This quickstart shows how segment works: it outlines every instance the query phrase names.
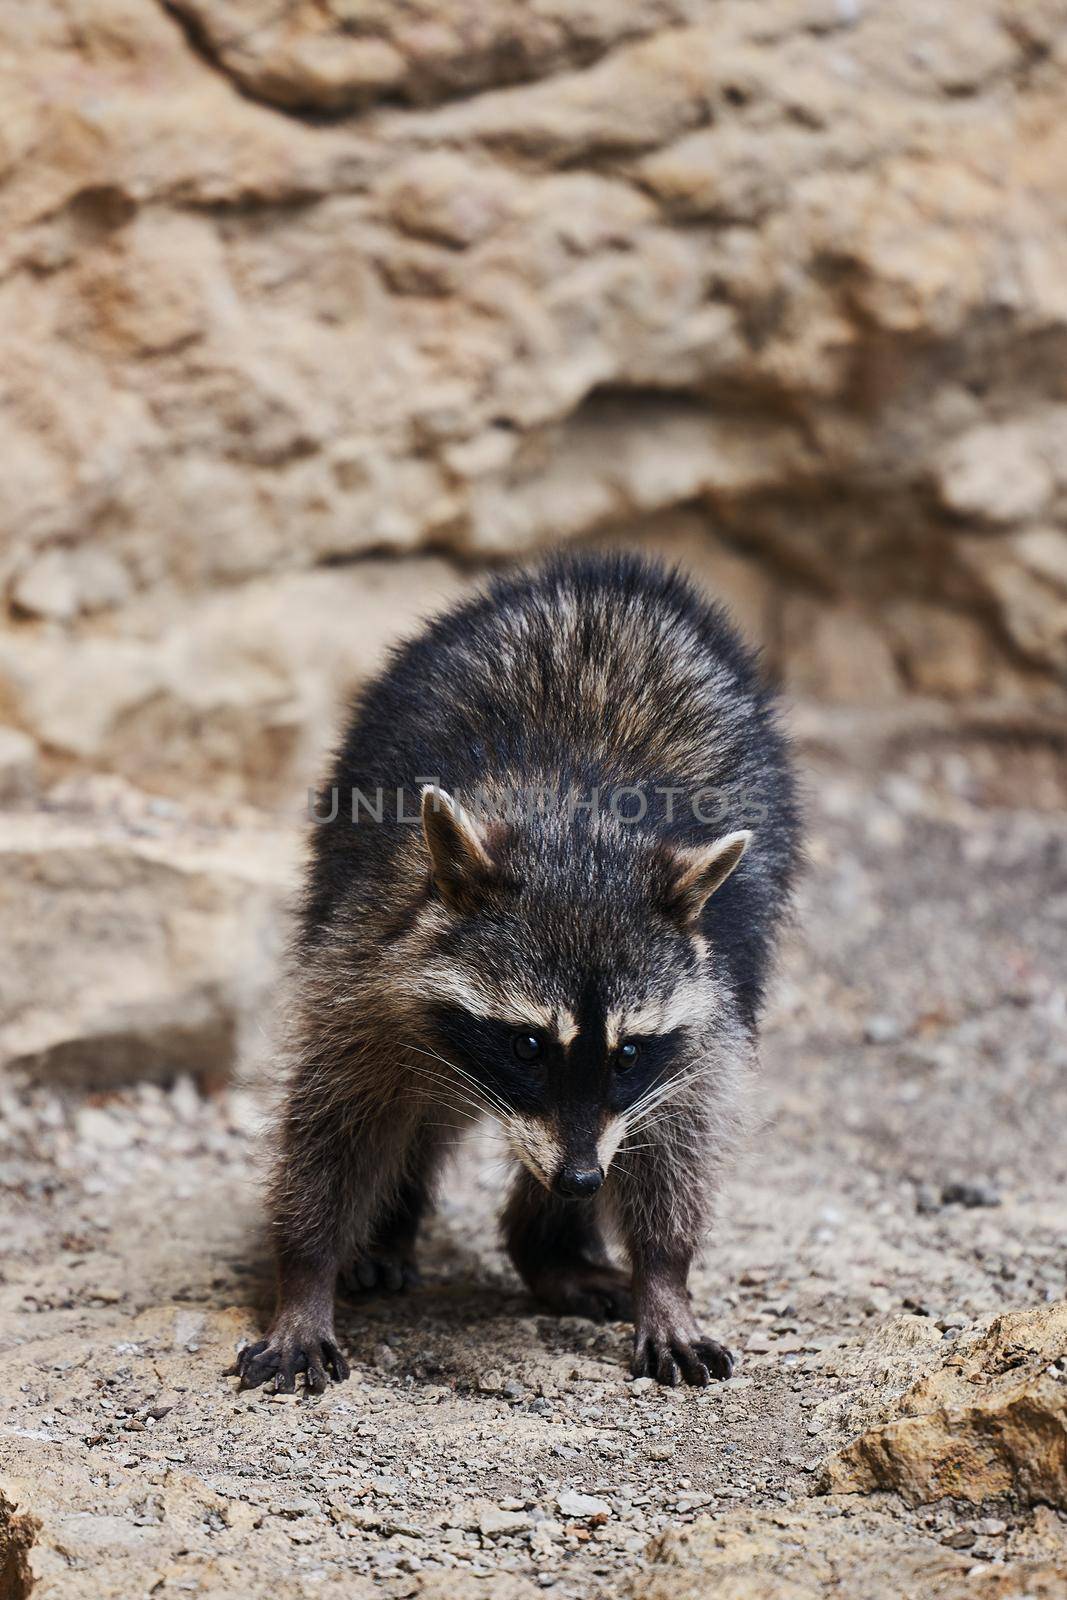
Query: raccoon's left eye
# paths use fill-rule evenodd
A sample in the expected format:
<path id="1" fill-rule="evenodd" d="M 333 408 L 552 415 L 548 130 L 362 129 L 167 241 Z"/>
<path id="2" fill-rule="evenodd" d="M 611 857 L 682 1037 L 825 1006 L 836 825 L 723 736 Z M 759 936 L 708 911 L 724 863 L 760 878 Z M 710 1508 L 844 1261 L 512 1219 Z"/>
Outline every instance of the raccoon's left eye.
<path id="1" fill-rule="evenodd" d="M 532 1063 L 540 1058 L 542 1051 L 542 1041 L 537 1035 L 530 1033 L 521 1033 L 515 1035 L 513 1039 L 513 1051 L 517 1058 L 524 1063 Z"/>
<path id="2" fill-rule="evenodd" d="M 637 1043 L 633 1041 L 624 1041 L 619 1047 L 617 1053 L 617 1063 L 619 1070 L 626 1070 L 636 1062 L 640 1053 L 640 1049 Z"/>

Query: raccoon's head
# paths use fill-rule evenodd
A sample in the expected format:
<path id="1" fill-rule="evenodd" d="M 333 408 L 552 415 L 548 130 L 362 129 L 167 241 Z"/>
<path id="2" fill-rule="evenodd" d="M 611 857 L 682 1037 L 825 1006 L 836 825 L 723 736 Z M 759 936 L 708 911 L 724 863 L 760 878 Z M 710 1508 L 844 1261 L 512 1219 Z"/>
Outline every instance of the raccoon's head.
<path id="1" fill-rule="evenodd" d="M 440 1059 L 456 1069 L 456 1094 L 498 1115 L 514 1153 L 546 1188 L 571 1199 L 595 1195 L 623 1142 L 671 1111 L 668 1102 L 702 1070 L 728 1002 L 699 929 L 703 906 L 739 864 L 751 836 L 735 832 L 695 848 L 673 847 L 624 827 L 574 827 L 573 819 L 546 813 L 534 827 L 480 822 L 437 787 L 423 790 L 422 818 L 436 906 L 433 940 L 417 979 Z"/>

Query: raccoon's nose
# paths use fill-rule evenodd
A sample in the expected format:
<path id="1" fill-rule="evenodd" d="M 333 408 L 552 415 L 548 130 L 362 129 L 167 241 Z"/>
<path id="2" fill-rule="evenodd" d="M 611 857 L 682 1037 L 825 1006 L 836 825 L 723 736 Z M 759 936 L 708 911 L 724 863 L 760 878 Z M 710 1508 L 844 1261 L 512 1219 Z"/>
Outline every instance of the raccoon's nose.
<path id="1" fill-rule="evenodd" d="M 555 1180 L 556 1193 L 565 1198 L 588 1198 L 594 1195 L 602 1185 L 605 1174 L 601 1166 L 586 1168 L 562 1167 Z"/>

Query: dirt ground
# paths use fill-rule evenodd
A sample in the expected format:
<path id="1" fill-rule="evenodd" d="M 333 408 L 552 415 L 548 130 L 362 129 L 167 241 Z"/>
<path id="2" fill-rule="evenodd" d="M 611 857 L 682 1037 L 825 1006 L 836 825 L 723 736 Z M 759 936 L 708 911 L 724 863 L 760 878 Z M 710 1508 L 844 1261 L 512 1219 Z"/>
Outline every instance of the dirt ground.
<path id="1" fill-rule="evenodd" d="M 706 1328 L 740 1354 L 735 1378 L 703 1392 L 669 1391 L 627 1378 L 628 1330 L 545 1316 L 524 1296 L 497 1246 L 493 1222 L 502 1180 L 492 1151 L 475 1148 L 451 1181 L 423 1245 L 424 1287 L 408 1297 L 342 1306 L 338 1324 L 354 1375 L 317 1402 L 238 1391 L 224 1373 L 240 1340 L 256 1335 L 270 1291 L 257 1188 L 257 1096 L 247 1088 L 201 1100 L 188 1080 L 88 1100 L 15 1085 L 4 1091 L 3 1227 L 8 1249 L 0 1292 L 3 1398 L 0 1485 L 41 1523 L 31 1558 L 38 1597 L 403 1595 L 587 1597 L 647 1591 L 652 1536 L 708 1516 L 731 1526 L 746 1512 L 783 1531 L 807 1508 L 845 1519 L 861 1541 L 869 1506 L 854 1495 L 812 1500 L 822 1462 L 982 1317 L 1065 1296 L 1067 833 L 1062 779 L 1044 747 L 979 743 L 899 752 L 874 775 L 836 760 L 809 761 L 810 865 L 766 1027 L 759 1128 L 730 1183 L 693 1294 Z M 1034 1514 L 1018 1504 L 945 1501 L 915 1509 L 879 1496 L 880 1541 L 961 1553 L 976 1578 L 1033 1543 Z M 1046 1510 L 1041 1536 L 1055 1544 L 1065 1524 Z"/>

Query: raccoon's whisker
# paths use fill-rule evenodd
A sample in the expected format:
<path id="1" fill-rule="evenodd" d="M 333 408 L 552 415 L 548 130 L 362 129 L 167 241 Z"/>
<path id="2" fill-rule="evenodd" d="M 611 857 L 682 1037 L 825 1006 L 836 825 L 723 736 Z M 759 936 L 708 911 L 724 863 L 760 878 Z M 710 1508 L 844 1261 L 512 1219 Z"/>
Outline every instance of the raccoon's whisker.
<path id="1" fill-rule="evenodd" d="M 625 1114 L 625 1119 L 628 1125 L 637 1127 L 644 1116 L 653 1112 L 661 1105 L 676 1097 L 700 1074 L 695 1071 L 691 1073 L 683 1073 L 655 1086 L 630 1107 Z"/>
<path id="2" fill-rule="evenodd" d="M 433 1097 L 461 1116 L 470 1117 L 497 1116 L 495 1110 L 487 1104 L 464 1090 L 462 1086 L 448 1080 L 441 1075 L 435 1074 L 414 1066 L 410 1072 L 424 1084 L 432 1086 L 438 1093 Z"/>
<path id="3" fill-rule="evenodd" d="M 498 1178 L 506 1176 L 511 1170 L 511 1164 L 504 1159 L 500 1159 L 479 1169 L 480 1176 Z"/>
<path id="4" fill-rule="evenodd" d="M 466 1086 L 467 1092 L 486 1106 L 493 1105 L 503 1113 L 506 1109 L 501 1101 L 461 1067 L 434 1052 L 424 1050 L 417 1046 L 408 1044 L 406 1048 L 415 1053 L 440 1062 L 449 1069 L 450 1076 L 446 1079 L 443 1074 L 435 1073 L 433 1069 L 412 1067 L 412 1070 L 448 1083 L 455 1087 Z M 460 1080 L 459 1085 L 453 1084 L 452 1074 Z"/>
<path id="5" fill-rule="evenodd" d="M 417 1068 L 412 1068 L 414 1075 L 427 1084 L 431 1085 L 439 1091 L 435 1098 L 442 1104 L 461 1115 L 482 1117 L 488 1115 L 498 1118 L 498 1114 L 493 1108 L 469 1095 L 465 1095 L 462 1091 L 442 1078 L 425 1072 Z M 449 1093 L 456 1098 L 448 1098 Z"/>
<path id="6" fill-rule="evenodd" d="M 495 1109 L 480 1102 L 471 1097 L 462 1097 L 452 1100 L 447 1099 L 444 1092 L 444 1086 L 438 1085 L 438 1100 L 467 1120 L 468 1124 L 488 1117 L 499 1125 L 503 1125 L 500 1115 Z M 434 1084 L 433 1079 L 423 1080 Z"/>
<path id="7" fill-rule="evenodd" d="M 662 1121 L 675 1117 L 679 1112 L 668 1104 L 651 1108 L 641 1118 L 636 1120 L 628 1126 L 627 1137 L 645 1132 L 656 1126 Z"/>
<path id="8" fill-rule="evenodd" d="M 630 1134 L 644 1133 L 663 1125 L 684 1123 L 686 1119 L 686 1108 L 668 1103 L 664 1106 L 658 1107 L 648 1113 L 639 1121 L 632 1125 L 629 1131 Z"/>
<path id="9" fill-rule="evenodd" d="M 633 1125 L 629 1131 L 630 1135 L 643 1133 L 664 1124 L 679 1123 L 686 1121 L 686 1107 L 669 1103 L 649 1113 L 637 1123 Z"/>
<path id="10" fill-rule="evenodd" d="M 469 1086 L 471 1090 L 488 1104 L 496 1105 L 498 1115 L 510 1120 L 511 1112 L 502 1099 L 482 1084 L 470 1073 L 453 1061 L 433 1051 L 429 1051 L 409 1043 L 406 1048 L 416 1053 L 438 1061 L 447 1067 Z"/>
<path id="11" fill-rule="evenodd" d="M 506 1138 L 510 1130 L 511 1122 L 496 1106 L 464 1090 L 462 1086 L 448 1080 L 443 1075 L 422 1067 L 414 1066 L 410 1069 L 415 1076 L 438 1091 L 436 1099 L 468 1123 L 487 1117 L 498 1126 Z"/>
<path id="12" fill-rule="evenodd" d="M 682 1072 L 649 1090 L 624 1113 L 627 1124 L 632 1130 L 638 1128 L 646 1116 L 654 1112 L 662 1105 L 677 1097 L 687 1088 L 702 1077 L 710 1070 L 708 1066 L 702 1065 Z"/>
<path id="13" fill-rule="evenodd" d="M 710 1070 L 710 1063 L 699 1062 L 668 1075 L 661 1073 L 634 1103 L 638 1108 L 656 1099 L 664 1094 L 668 1094 Z"/>
<path id="14" fill-rule="evenodd" d="M 651 1082 L 628 1110 L 624 1113 L 624 1117 L 628 1118 L 640 1110 L 655 1094 L 664 1084 L 667 1080 L 666 1075 L 668 1068 L 663 1068 Z"/>
<path id="15" fill-rule="evenodd" d="M 646 1106 L 640 1116 L 627 1121 L 627 1133 L 637 1133 L 638 1128 L 645 1128 L 651 1119 L 677 1110 L 681 1095 L 681 1089 L 677 1094 L 663 1094 L 650 1106 Z"/>

